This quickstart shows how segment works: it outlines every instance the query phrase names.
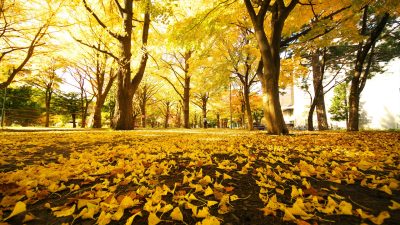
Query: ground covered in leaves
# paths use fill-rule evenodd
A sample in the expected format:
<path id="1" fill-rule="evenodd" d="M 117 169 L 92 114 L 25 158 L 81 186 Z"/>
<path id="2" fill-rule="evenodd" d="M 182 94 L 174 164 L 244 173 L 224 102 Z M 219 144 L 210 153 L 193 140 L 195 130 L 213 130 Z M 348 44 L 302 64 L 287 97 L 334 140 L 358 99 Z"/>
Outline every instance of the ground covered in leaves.
<path id="1" fill-rule="evenodd" d="M 367 132 L 353 133 L 337 132 L 315 133 L 297 133 L 287 136 L 273 136 L 260 132 L 209 130 L 190 130 L 138 131 L 120 132 L 112 131 L 0 132 L 0 224 L 194 224 L 205 225 L 230 224 L 296 224 L 300 225 L 347 224 L 400 224 L 400 132 Z"/>

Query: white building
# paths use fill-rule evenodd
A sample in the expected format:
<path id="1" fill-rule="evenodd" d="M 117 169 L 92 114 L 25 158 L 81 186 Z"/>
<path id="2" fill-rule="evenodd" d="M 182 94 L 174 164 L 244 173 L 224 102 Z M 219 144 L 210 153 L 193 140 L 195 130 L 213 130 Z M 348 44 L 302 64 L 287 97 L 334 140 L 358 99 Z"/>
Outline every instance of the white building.
<path id="1" fill-rule="evenodd" d="M 397 59 L 390 62 L 387 66 L 387 70 L 382 74 L 376 74 L 372 79 L 368 80 L 364 89 L 361 95 L 361 100 L 362 110 L 365 114 L 367 119 L 367 123 L 363 125 L 363 129 L 400 129 L 400 59 Z M 295 85 L 293 89 L 293 95 L 289 89 L 284 96 L 285 100 L 281 99 L 282 109 L 284 113 L 286 123 L 289 124 L 293 123 L 296 128 L 305 128 L 307 124 L 307 118 L 310 102 L 310 95 Z M 345 128 L 345 122 L 338 122 L 330 120 L 331 115 L 328 113 L 328 122 L 331 127 L 336 128 Z M 331 106 L 331 100 L 333 96 L 333 89 L 325 95 L 326 110 L 328 111 Z M 316 115 L 314 112 L 314 126 L 317 126 Z M 313 90 L 311 86 L 309 90 Z M 292 97 L 292 101 L 288 100 Z"/>

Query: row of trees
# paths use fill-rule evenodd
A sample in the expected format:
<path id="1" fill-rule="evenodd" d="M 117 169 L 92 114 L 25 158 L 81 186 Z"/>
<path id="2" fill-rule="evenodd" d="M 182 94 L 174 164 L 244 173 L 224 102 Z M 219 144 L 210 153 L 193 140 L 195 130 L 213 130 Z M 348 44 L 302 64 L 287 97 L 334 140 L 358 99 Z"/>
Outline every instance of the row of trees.
<path id="1" fill-rule="evenodd" d="M 287 134 L 288 130 L 283 117 L 279 96 L 280 87 L 291 85 L 297 80 L 304 80 L 300 85 L 310 93 L 311 99 L 308 122 L 309 130 L 313 129 L 312 119 L 315 110 L 318 118 L 318 128 L 322 130 L 328 128 L 324 98 L 324 94 L 338 84 L 345 82 L 350 83 L 348 131 L 358 130 L 360 96 L 368 78 L 382 67 L 381 62 L 386 62 L 397 56 L 399 29 L 398 17 L 400 4 L 395 0 L 375 1 L 352 1 L 276 0 L 241 1 L 233 0 L 218 1 L 211 5 L 206 1 L 182 1 L 178 3 L 172 0 L 154 2 L 149 0 L 105 0 L 101 1 L 79 0 L 69 2 L 59 1 L 39 1 L 39 3 L 25 4 L 21 1 L 1 0 L 1 59 L 1 73 L 0 88 L 5 88 L 17 77 L 27 80 L 32 84 L 43 87 L 55 85 L 55 76 L 52 82 L 49 74 L 65 73 L 73 76 L 80 91 L 81 106 L 88 106 L 94 101 L 94 127 L 101 127 L 101 111 L 110 91 L 115 83 L 115 105 L 112 111 L 112 127 L 118 130 L 134 129 L 135 117 L 140 114 L 143 118 L 142 125 L 146 125 L 146 107 L 152 92 L 176 93 L 177 98 L 163 101 L 165 114 L 169 116 L 173 102 L 176 106 L 176 116 L 183 114 L 183 127 L 190 128 L 190 103 L 198 105 L 202 112 L 202 117 L 207 118 L 209 99 L 222 99 L 221 94 L 228 89 L 232 79 L 236 79 L 241 91 L 243 102 L 243 112 L 247 112 L 248 128 L 252 128 L 254 120 L 250 100 L 252 86 L 259 81 L 261 85 L 264 117 L 267 130 L 274 134 Z M 51 87 L 45 97 L 47 112 L 52 98 Z M 153 77 L 152 81 L 139 87 L 145 77 Z M 46 74 L 46 83 L 39 83 L 42 74 Z M 162 91 L 155 83 L 161 83 L 163 79 Z M 139 105 L 139 113 L 135 112 L 135 103 Z M 51 59 L 43 66 L 45 57 Z M 312 72 L 307 80 L 307 70 Z M 30 17 L 33 10 L 35 17 Z"/>

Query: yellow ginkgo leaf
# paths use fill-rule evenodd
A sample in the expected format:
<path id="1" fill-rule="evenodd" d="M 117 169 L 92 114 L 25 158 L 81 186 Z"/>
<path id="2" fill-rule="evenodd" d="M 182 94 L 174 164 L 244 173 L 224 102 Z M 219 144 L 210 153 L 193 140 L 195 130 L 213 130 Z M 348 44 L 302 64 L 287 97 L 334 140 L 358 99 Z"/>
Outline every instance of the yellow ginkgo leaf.
<path id="1" fill-rule="evenodd" d="M 132 225 L 133 221 L 136 216 L 142 216 L 142 213 L 140 212 L 138 212 L 136 213 L 127 219 L 126 223 L 124 224 L 127 225 Z"/>
<path id="2" fill-rule="evenodd" d="M 213 194 L 214 193 L 212 189 L 208 186 L 205 191 L 204 194 L 204 196 L 208 196 Z"/>
<path id="3" fill-rule="evenodd" d="M 357 209 L 356 210 L 356 211 L 360 216 L 362 219 L 367 219 L 373 217 L 373 216 L 368 214 L 361 209 L 359 208 Z"/>
<path id="4" fill-rule="evenodd" d="M 24 202 L 18 201 L 14 207 L 14 208 L 11 214 L 6 218 L 3 220 L 7 220 L 12 217 L 26 211 L 26 204 Z"/>
<path id="5" fill-rule="evenodd" d="M 159 212 L 165 213 L 173 209 L 173 206 L 170 204 L 168 204 L 166 205 L 159 210 Z"/>
<path id="6" fill-rule="evenodd" d="M 397 210 L 400 209 L 400 203 L 397 202 L 393 200 L 391 200 L 392 204 L 392 206 L 389 206 L 389 209 L 393 210 Z"/>
<path id="7" fill-rule="evenodd" d="M 380 188 L 378 189 L 390 195 L 392 195 L 392 192 L 390 188 L 386 185 L 385 185 Z"/>
<path id="8" fill-rule="evenodd" d="M 125 196 L 121 202 L 120 205 L 120 207 L 124 209 L 132 207 L 138 204 L 139 204 L 139 200 L 138 199 L 132 200 L 133 199 L 129 196 Z"/>
<path id="9" fill-rule="evenodd" d="M 285 215 L 284 213 L 283 221 L 296 221 L 296 219 L 292 213 L 287 209 L 285 207 L 284 211 Z"/>
<path id="10" fill-rule="evenodd" d="M 239 199 L 240 198 L 236 195 L 233 195 L 229 196 L 229 198 L 230 201 L 235 201 Z"/>
<path id="11" fill-rule="evenodd" d="M 308 217 L 312 215 L 307 214 L 304 210 L 299 207 L 299 206 L 295 204 L 291 207 L 293 208 L 287 208 L 287 209 L 291 214 L 304 217 Z"/>
<path id="12" fill-rule="evenodd" d="M 33 214 L 29 213 L 27 214 L 26 214 L 22 222 L 25 223 L 29 222 L 35 219 L 36 218 Z"/>
<path id="13" fill-rule="evenodd" d="M 112 215 L 111 219 L 114 220 L 119 221 L 124 214 L 124 209 L 121 207 L 119 207 L 117 211 Z"/>
<path id="14" fill-rule="evenodd" d="M 102 211 L 99 216 L 97 221 L 96 224 L 101 225 L 106 225 L 111 222 L 111 217 L 113 216 L 109 213 L 104 212 L 106 211 Z"/>
<path id="15" fill-rule="evenodd" d="M 148 219 L 148 225 L 155 225 L 161 222 L 160 217 L 159 219 L 155 213 L 150 213 Z"/>
<path id="16" fill-rule="evenodd" d="M 195 216 L 199 218 L 206 218 L 209 214 L 209 209 L 208 207 L 204 207 L 200 210 L 198 210 L 197 214 Z"/>
<path id="17" fill-rule="evenodd" d="M 59 211 L 55 211 L 53 214 L 57 217 L 64 217 L 69 216 L 73 214 L 76 208 L 76 207 L 75 203 L 72 207 L 64 209 Z"/>
<path id="18" fill-rule="evenodd" d="M 218 204 L 218 202 L 216 201 L 207 201 L 207 207 L 210 207 L 216 204 Z"/>
<path id="19" fill-rule="evenodd" d="M 180 207 L 175 207 L 171 213 L 170 216 L 173 220 L 183 221 L 183 215 L 179 208 Z"/>
<path id="20" fill-rule="evenodd" d="M 303 193 L 299 192 L 299 191 L 295 185 L 292 185 L 291 198 L 295 198 L 301 195 Z"/>
<path id="21" fill-rule="evenodd" d="M 389 212 L 385 211 L 381 212 L 380 213 L 377 217 L 373 217 L 369 218 L 371 222 L 372 222 L 377 225 L 379 225 L 383 224 L 384 220 L 388 218 L 390 218 L 390 216 Z"/>
<path id="22" fill-rule="evenodd" d="M 345 201 L 341 201 L 338 207 L 339 211 L 338 215 L 339 214 L 347 215 L 351 215 L 353 214 L 352 211 L 352 205 L 349 203 Z"/>
<path id="23" fill-rule="evenodd" d="M 196 225 L 220 225 L 220 222 L 217 217 L 213 216 L 209 216 L 211 217 L 208 217 L 204 219 L 200 222 L 196 223 Z"/>
<path id="24" fill-rule="evenodd" d="M 233 178 L 229 175 L 225 173 L 223 174 L 223 178 L 224 180 L 228 179 L 232 179 Z"/>

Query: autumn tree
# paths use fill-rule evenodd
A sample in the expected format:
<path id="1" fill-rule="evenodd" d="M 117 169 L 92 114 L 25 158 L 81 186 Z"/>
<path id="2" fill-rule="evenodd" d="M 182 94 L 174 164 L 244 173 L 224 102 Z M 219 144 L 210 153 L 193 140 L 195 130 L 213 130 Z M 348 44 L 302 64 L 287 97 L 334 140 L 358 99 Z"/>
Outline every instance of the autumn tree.
<path id="1" fill-rule="evenodd" d="M 183 53 L 180 52 L 171 54 L 167 54 L 163 60 L 167 68 L 173 73 L 173 79 L 166 76 L 161 76 L 167 83 L 171 85 L 171 86 L 178 95 L 182 101 L 184 128 L 190 128 L 189 122 L 190 92 L 191 76 L 193 75 L 189 71 L 189 64 L 190 66 L 189 60 L 191 59 L 193 51 L 189 50 Z"/>
<path id="2" fill-rule="evenodd" d="M 35 71 L 34 74 L 25 78 L 25 82 L 33 85 L 43 91 L 45 100 L 45 127 L 49 127 L 50 123 L 51 105 L 52 105 L 53 95 L 57 90 L 62 82 L 62 78 L 59 75 L 60 70 L 63 70 L 63 60 L 59 58 L 51 58 L 46 61 L 41 60 L 42 65 L 36 65 L 38 66 Z"/>
<path id="3" fill-rule="evenodd" d="M 263 72 L 259 77 L 262 87 L 265 104 L 264 115 L 266 122 L 267 129 L 269 133 L 278 134 L 287 134 L 288 132 L 283 116 L 279 99 L 280 58 L 282 47 L 286 47 L 291 43 L 310 31 L 315 25 L 311 19 L 317 14 L 320 18 L 320 22 L 330 18 L 348 8 L 348 5 L 329 5 L 330 7 L 321 8 L 318 12 L 313 12 L 308 6 L 319 3 L 312 1 L 303 3 L 298 0 L 292 0 L 288 2 L 281 0 L 273 1 L 269 0 L 265 0 L 254 2 L 250 0 L 244 0 L 248 14 L 251 19 L 255 35 L 261 55 L 263 66 Z M 291 24 L 285 23 L 292 14 L 298 15 L 296 24 Z M 270 23 L 268 27 L 264 26 L 266 22 Z M 326 32 L 324 29 L 317 36 Z"/>
<path id="4" fill-rule="evenodd" d="M 144 75 L 148 57 L 147 46 L 150 23 L 151 2 L 146 0 L 135 2 L 136 6 L 134 8 L 134 1 L 126 0 L 121 4 L 119 0 L 107 2 L 108 6 L 111 10 L 106 10 L 106 15 L 101 17 L 99 12 L 94 11 L 92 6 L 85 0 L 82 0 L 84 6 L 88 13 L 96 20 L 97 24 L 105 30 L 112 39 L 111 39 L 118 47 L 118 55 L 106 50 L 102 50 L 117 61 L 118 67 L 116 73 L 118 84 L 116 100 L 116 107 L 114 115 L 114 129 L 119 130 L 130 130 L 134 129 L 133 107 L 133 96 L 137 89 Z M 138 21 L 141 26 L 142 35 L 141 39 L 140 60 L 137 70 L 133 77 L 131 72 L 132 60 L 132 34 L 136 26 L 132 25 L 134 21 Z M 142 8 L 142 18 L 134 18 L 135 8 Z M 118 20 L 113 13 L 115 11 L 119 16 Z M 97 47 L 86 43 L 88 45 L 100 51 Z M 109 22 L 112 17 L 114 23 Z M 115 25 L 118 24 L 119 28 Z"/>
<path id="5" fill-rule="evenodd" d="M 33 6 L 27 4 L 23 1 L 7 0 L 1 0 L 0 3 L 0 65 L 0 89 L 6 88 L 14 79 L 17 74 L 22 72 L 34 54 L 38 47 L 45 45 L 44 40 L 52 23 L 54 16 L 57 12 L 59 5 L 55 8 L 49 7 L 53 4 L 46 4 Z M 39 12 L 30 7 L 42 7 L 47 10 L 46 13 Z M 58 4 L 56 0 L 54 4 Z"/>
<path id="6" fill-rule="evenodd" d="M 398 2 L 394 2 L 390 5 L 382 5 L 382 2 L 378 1 L 369 1 L 362 5 L 361 8 L 360 13 L 354 16 L 359 16 L 360 20 L 359 33 L 361 40 L 357 43 L 356 57 L 354 64 L 354 69 L 351 75 L 351 80 L 349 98 L 349 120 L 347 130 L 350 131 L 359 131 L 359 120 L 360 96 L 366 84 L 366 82 L 369 77 L 372 63 L 375 59 L 376 49 L 379 40 L 387 25 L 391 15 L 396 16 L 396 10 L 400 5 Z"/>
<path id="7" fill-rule="evenodd" d="M 85 71 L 82 70 L 76 67 L 74 68 L 69 67 L 67 70 L 72 77 L 74 81 L 74 83 L 70 84 L 80 91 L 79 92 L 80 98 L 79 97 L 80 102 L 81 124 L 81 128 L 85 128 L 87 125 L 87 120 L 89 107 L 93 100 L 95 96 L 88 90 L 90 89 L 89 84 L 90 84 L 87 78 Z"/>
<path id="8" fill-rule="evenodd" d="M 152 81 L 148 79 L 141 83 L 141 84 L 136 94 L 140 110 L 141 118 L 141 125 L 144 129 L 146 127 L 147 113 L 147 106 L 159 89 L 159 85 L 156 84 L 154 80 Z"/>

